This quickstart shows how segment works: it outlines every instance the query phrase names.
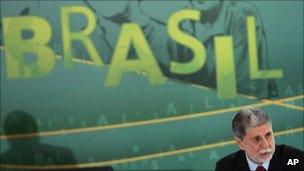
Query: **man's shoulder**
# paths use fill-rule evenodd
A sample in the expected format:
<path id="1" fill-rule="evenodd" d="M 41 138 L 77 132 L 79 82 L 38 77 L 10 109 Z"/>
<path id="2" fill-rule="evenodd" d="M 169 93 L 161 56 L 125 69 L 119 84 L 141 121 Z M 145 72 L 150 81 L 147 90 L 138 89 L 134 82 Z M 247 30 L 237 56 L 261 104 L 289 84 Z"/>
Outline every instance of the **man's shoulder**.
<path id="1" fill-rule="evenodd" d="M 219 160 L 216 164 L 216 171 L 228 171 L 243 170 L 247 170 L 248 166 L 246 162 L 245 152 L 243 150 L 239 150 L 239 151 L 232 153 L 226 156 Z"/>
<path id="2" fill-rule="evenodd" d="M 274 154 L 270 162 L 269 169 L 269 170 L 282 171 L 293 171 L 304 170 L 303 160 L 304 158 L 304 154 L 303 150 L 297 149 L 297 148 L 286 145 L 282 144 L 284 145 L 276 145 L 275 153 Z M 297 162 L 295 163 L 294 161 L 296 160 Z"/>
<path id="3" fill-rule="evenodd" d="M 235 11 L 241 12 L 245 14 L 256 14 L 258 13 L 258 9 L 256 5 L 250 2 L 246 1 L 231 1 L 233 2 L 229 2 L 228 8 Z"/>
<path id="4" fill-rule="evenodd" d="M 244 157 L 245 154 L 243 150 L 237 150 L 239 151 L 230 154 L 224 157 L 218 161 L 218 164 L 228 164 L 235 163 L 237 161 L 242 157 Z"/>
<path id="5" fill-rule="evenodd" d="M 276 151 L 277 155 L 283 156 L 294 157 L 304 157 L 304 151 L 296 148 L 294 147 L 289 146 L 284 144 L 280 145 L 277 145 L 276 147 Z"/>
<path id="6" fill-rule="evenodd" d="M 262 26 L 261 19 L 261 18 L 259 14 L 259 11 L 256 5 L 250 2 L 246 1 L 233 1 L 229 2 L 226 3 L 228 3 L 227 8 L 230 13 L 234 15 L 233 16 L 237 17 L 237 21 L 238 20 L 246 21 L 247 17 L 250 16 L 254 16 L 256 20 L 256 25 L 260 26 L 261 24 Z"/>

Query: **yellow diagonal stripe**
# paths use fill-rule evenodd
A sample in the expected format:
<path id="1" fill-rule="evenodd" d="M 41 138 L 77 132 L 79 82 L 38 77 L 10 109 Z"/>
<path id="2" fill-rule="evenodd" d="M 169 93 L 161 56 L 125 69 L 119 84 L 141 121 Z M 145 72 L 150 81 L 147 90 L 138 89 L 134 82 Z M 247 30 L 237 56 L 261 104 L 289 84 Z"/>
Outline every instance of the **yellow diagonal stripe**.
<path id="1" fill-rule="evenodd" d="M 151 159 L 164 157 L 182 154 L 185 153 L 200 151 L 209 149 L 214 148 L 221 147 L 234 144 L 234 140 L 229 140 L 227 141 L 215 143 L 199 146 L 182 149 L 177 150 L 173 151 L 169 151 L 160 153 L 157 153 L 146 155 L 135 157 L 126 158 L 115 160 L 105 161 L 90 163 L 82 163 L 70 165 L 54 165 L 50 166 L 28 165 L 20 165 L 4 164 L 0 165 L 1 168 L 18 169 L 30 169 L 35 170 L 40 169 L 38 170 L 54 169 L 58 169 L 77 168 L 94 167 L 109 166 L 131 162 L 134 162 L 144 160 L 149 160 Z M 276 132 L 273 134 L 276 136 L 280 136 L 288 134 L 302 132 L 304 131 L 304 127 L 300 127 L 302 128 L 298 128 L 292 129 Z"/>
<path id="2" fill-rule="evenodd" d="M 264 100 L 260 103 L 253 104 L 235 107 L 211 111 L 192 114 L 188 115 L 178 116 L 166 118 L 155 119 L 140 121 L 128 122 L 130 123 L 116 124 L 103 126 L 99 126 L 82 128 L 76 128 L 63 130 L 51 131 L 46 131 L 38 133 L 17 134 L 15 135 L 2 135 L 0 136 L 0 140 L 7 139 L 16 139 L 33 137 L 40 136 L 55 136 L 68 134 L 79 133 L 96 131 L 100 131 L 112 129 L 124 128 L 138 126 L 149 125 L 154 124 L 158 124 L 175 121 L 180 121 L 184 120 L 197 118 L 202 117 L 218 115 L 227 113 L 228 112 L 234 112 L 242 109 L 242 108 L 250 106 L 259 107 L 272 105 L 278 102 L 284 102 L 286 101 L 299 99 L 304 97 L 303 95 L 299 95 L 301 96 L 290 97 L 276 100 Z"/>

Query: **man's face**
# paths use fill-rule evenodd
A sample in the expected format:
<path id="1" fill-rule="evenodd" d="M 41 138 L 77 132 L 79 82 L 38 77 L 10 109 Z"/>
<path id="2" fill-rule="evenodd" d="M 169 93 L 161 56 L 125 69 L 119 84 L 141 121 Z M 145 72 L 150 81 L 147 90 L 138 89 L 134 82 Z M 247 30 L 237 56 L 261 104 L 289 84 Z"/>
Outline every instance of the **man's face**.
<path id="1" fill-rule="evenodd" d="M 193 0 L 192 3 L 194 7 L 195 8 L 196 8 L 202 11 L 206 12 L 214 9 L 220 5 L 221 0 Z"/>
<path id="2" fill-rule="evenodd" d="M 235 140 L 239 147 L 246 152 L 246 153 L 251 160 L 258 164 L 261 164 L 268 160 L 270 160 L 275 150 L 275 142 L 272 129 L 270 125 L 268 124 L 264 124 L 264 125 L 251 128 L 248 130 L 246 135 L 242 140 L 236 137 Z"/>

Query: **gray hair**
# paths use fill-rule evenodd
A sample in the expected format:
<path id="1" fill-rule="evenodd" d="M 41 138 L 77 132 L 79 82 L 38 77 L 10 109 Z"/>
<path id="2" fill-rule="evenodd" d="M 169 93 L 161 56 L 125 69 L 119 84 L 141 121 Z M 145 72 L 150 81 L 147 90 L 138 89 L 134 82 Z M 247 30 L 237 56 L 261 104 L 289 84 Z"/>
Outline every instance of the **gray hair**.
<path id="1" fill-rule="evenodd" d="M 267 123 L 268 124 L 271 126 L 271 122 L 270 118 L 266 112 L 261 109 L 253 107 L 247 107 L 245 108 L 244 108 L 238 112 L 237 112 L 232 121 L 232 129 L 235 136 L 241 139 L 243 139 L 244 135 L 245 137 L 248 129 L 249 130 L 251 128 L 263 125 Z"/>

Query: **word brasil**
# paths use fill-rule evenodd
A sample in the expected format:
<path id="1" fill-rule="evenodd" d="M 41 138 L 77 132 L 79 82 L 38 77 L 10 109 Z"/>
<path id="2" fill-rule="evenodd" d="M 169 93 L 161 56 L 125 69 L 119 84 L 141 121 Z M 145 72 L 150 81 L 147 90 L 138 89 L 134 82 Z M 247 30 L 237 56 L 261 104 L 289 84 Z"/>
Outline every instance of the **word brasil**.
<path id="1" fill-rule="evenodd" d="M 4 17 L 3 22 L 7 72 L 8 78 L 23 78 L 40 77 L 50 73 L 54 66 L 55 62 L 55 52 L 47 45 L 52 35 L 52 31 L 49 22 L 42 17 L 34 16 L 27 16 L 25 17 Z M 116 47 L 114 51 L 108 73 L 105 79 L 104 86 L 118 86 L 123 73 L 133 71 L 138 71 L 145 72 L 151 84 L 163 84 L 166 80 L 162 73 L 145 37 L 139 25 L 135 23 L 126 23 L 121 26 L 120 35 L 118 39 Z M 90 36 L 94 30 L 96 25 L 96 19 L 93 12 L 88 8 L 81 6 L 61 7 L 61 22 L 64 64 L 66 68 L 73 68 L 72 45 L 72 41 L 78 41 L 82 43 L 88 52 L 94 64 L 101 68 L 103 63 Z M 179 24 L 185 20 L 189 20 L 200 21 L 200 11 L 193 9 L 185 9 L 176 12 L 170 16 L 167 25 L 167 30 L 171 38 L 175 41 L 192 50 L 193 54 L 192 60 L 188 62 L 170 62 L 170 72 L 178 74 L 190 74 L 199 70 L 204 66 L 206 59 L 206 53 L 205 46 L 198 40 L 194 37 L 185 33 L 179 28 Z M 218 98 L 232 98 L 236 97 L 236 78 L 234 62 L 233 41 L 232 36 L 218 36 L 214 39 L 216 59 L 216 75 Z M 255 19 L 251 15 L 247 19 L 249 70 L 251 79 L 259 79 L 279 78 L 284 75 L 281 70 L 259 70 L 257 53 L 256 40 Z M 69 18 L 71 14 L 83 14 L 87 19 L 87 25 L 83 30 L 75 32 L 71 32 L 70 23 Z M 23 57 L 25 53 L 30 53 L 35 54 L 37 58 L 35 62 L 30 63 L 26 63 Z M 127 56 L 132 44 L 136 51 L 138 59 L 127 60 Z M 24 30 L 29 30 L 33 32 L 33 36 L 29 39 L 23 39 L 21 32 Z"/>

